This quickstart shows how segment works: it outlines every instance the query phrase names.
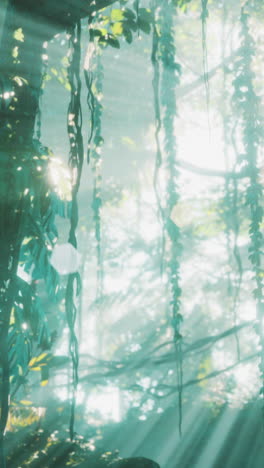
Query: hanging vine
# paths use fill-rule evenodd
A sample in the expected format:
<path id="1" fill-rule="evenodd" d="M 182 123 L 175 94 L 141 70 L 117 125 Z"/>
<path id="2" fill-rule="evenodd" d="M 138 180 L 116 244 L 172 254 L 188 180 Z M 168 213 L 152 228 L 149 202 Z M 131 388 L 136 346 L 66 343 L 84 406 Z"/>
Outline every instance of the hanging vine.
<path id="1" fill-rule="evenodd" d="M 70 144 L 70 152 L 69 163 L 72 173 L 72 196 L 70 222 L 69 243 L 75 248 L 77 248 L 76 230 L 78 223 L 78 212 L 77 195 L 79 187 L 83 163 L 82 115 L 81 108 L 81 86 L 80 71 L 81 49 L 81 24 L 80 20 L 75 26 L 68 31 L 69 41 L 69 58 L 70 64 L 68 70 L 68 76 L 71 89 L 71 96 L 68 111 L 68 132 Z M 69 347 L 72 364 L 72 394 L 71 398 L 70 433 L 71 441 L 74 436 L 74 421 L 75 415 L 76 395 L 78 383 L 78 365 L 79 361 L 78 350 L 78 344 L 75 332 L 75 325 L 77 312 L 76 297 L 80 294 L 81 284 L 79 273 L 70 273 L 68 279 L 66 289 L 66 297 L 65 302 L 67 319 L 70 332 L 70 338 Z"/>
<path id="2" fill-rule="evenodd" d="M 238 183 L 236 178 L 227 177 L 225 180 L 224 197 L 223 196 L 222 214 L 225 225 L 226 244 L 228 257 L 229 259 L 228 264 L 232 266 L 235 262 L 235 268 L 227 271 L 227 289 L 228 305 L 232 311 L 234 325 L 237 326 L 237 310 L 241 287 L 243 271 L 242 262 L 238 245 L 238 239 L 240 227 L 238 200 Z M 229 148 L 232 147 L 231 134 L 233 117 L 232 119 L 227 105 L 228 99 L 227 67 L 224 65 L 222 71 L 223 80 L 220 106 L 221 112 L 223 131 L 223 149 L 225 160 L 226 171 L 229 172 L 231 167 L 233 172 L 235 172 L 236 166 L 230 160 Z M 226 29 L 228 12 L 224 1 L 222 7 L 222 38 L 221 42 L 222 54 L 221 52 L 223 65 L 226 57 L 227 37 L 227 33 Z M 238 334 L 235 332 L 235 337 L 238 361 L 240 359 L 240 346 Z M 234 280 L 230 277 L 235 275 Z"/>
<path id="3" fill-rule="evenodd" d="M 94 44 L 94 39 L 91 28 L 90 35 L 90 40 L 87 53 L 87 62 L 84 70 L 85 80 L 87 88 L 87 101 L 90 114 L 90 131 L 88 141 L 87 159 L 91 162 L 93 175 L 93 198 L 92 203 L 93 217 L 95 225 L 96 253 L 97 253 L 97 288 L 96 297 L 98 301 L 101 297 L 103 292 L 103 268 L 101 244 L 101 207 L 102 203 L 101 194 L 101 183 L 102 179 L 101 172 L 102 161 L 101 152 L 101 147 L 104 141 L 101 130 L 102 105 L 101 103 L 103 87 L 103 66 L 101 60 L 101 49 L 98 44 Z"/>
<path id="4" fill-rule="evenodd" d="M 241 45 L 239 54 L 236 60 L 234 68 L 235 78 L 233 82 L 234 91 L 233 96 L 233 104 L 239 118 L 237 139 L 242 137 L 242 142 L 243 148 L 238 156 L 238 164 L 243 167 L 246 167 L 249 178 L 249 182 L 246 188 L 245 195 L 245 206 L 247 207 L 249 215 L 249 235 L 250 239 L 249 252 L 249 257 L 254 275 L 255 287 L 253 293 L 256 303 L 256 330 L 259 338 L 261 350 L 260 355 L 260 363 L 259 367 L 262 380 L 261 396 L 264 397 L 264 331 L 263 327 L 264 321 L 263 270 L 262 261 L 263 235 L 261 231 L 261 224 L 263 220 L 263 190 L 259 180 L 258 157 L 258 148 L 263 135 L 261 127 L 262 123 L 260 118 L 259 109 L 259 99 L 254 90 L 254 73 L 252 70 L 252 63 L 255 52 L 254 41 L 250 34 L 249 25 L 249 15 L 246 10 L 247 4 L 242 8 L 240 21 L 241 27 L 240 38 L 241 36 Z"/>
<path id="5" fill-rule="evenodd" d="M 100 302 L 103 292 L 103 276 L 104 278 L 101 241 L 101 207 L 102 205 L 101 190 L 102 177 L 101 172 L 102 163 L 101 148 L 104 142 L 101 129 L 102 107 L 101 101 L 103 93 L 103 77 L 104 79 L 103 65 L 101 60 L 102 48 L 99 44 L 94 35 L 94 26 L 89 22 L 89 41 L 84 72 L 87 89 L 87 101 L 90 114 L 90 131 L 88 139 L 88 159 L 91 163 L 93 176 L 93 193 L 92 206 L 95 229 L 96 250 L 97 264 L 97 277 L 96 300 Z M 93 21 L 97 22 L 99 18 L 95 17 Z"/>
<path id="6" fill-rule="evenodd" d="M 159 179 L 160 171 L 162 163 L 162 152 L 160 138 L 161 128 L 162 128 L 160 104 L 160 55 L 159 57 L 160 49 L 160 34 L 158 30 L 158 4 L 157 0 L 152 1 L 153 24 L 151 61 L 153 69 L 153 75 L 152 84 L 154 100 L 155 126 L 155 132 L 156 154 L 154 173 L 153 184 L 158 207 L 158 211 L 161 224 L 161 274 L 163 274 L 163 269 L 165 246 L 165 238 L 164 215 L 160 192 Z"/>
<path id="7" fill-rule="evenodd" d="M 101 59 L 101 52 L 99 48 L 96 57 L 96 70 L 94 78 L 94 112 L 93 116 L 94 122 L 94 131 L 93 146 L 91 154 L 92 170 L 94 175 L 93 188 L 93 198 L 92 205 L 95 228 L 95 233 L 97 257 L 97 291 L 96 296 L 98 301 L 102 297 L 103 291 L 103 265 L 101 241 L 101 208 L 102 204 L 101 191 L 101 186 L 102 180 L 101 169 L 102 163 L 101 150 L 104 140 L 102 136 L 101 128 L 102 106 L 101 102 L 103 89 L 103 67 Z"/>
<path id="8" fill-rule="evenodd" d="M 228 273 L 228 296 L 231 300 L 231 309 L 233 313 L 233 318 L 234 326 L 237 326 L 237 310 L 239 302 L 243 273 L 243 266 L 238 244 L 238 240 L 240 229 L 239 207 L 238 202 L 239 197 L 238 182 L 234 177 L 231 181 L 228 179 L 225 184 L 225 195 L 223 199 L 223 216 L 226 228 L 226 237 L 227 249 L 229 257 L 229 264 L 232 264 L 233 258 L 235 263 L 235 267 L 233 271 L 235 277 L 232 281 Z M 240 360 L 240 345 L 238 335 L 239 334 L 235 333 L 236 347 L 238 360 Z"/>
<path id="9" fill-rule="evenodd" d="M 179 174 L 176 163 L 177 145 L 176 147 L 174 121 L 177 114 L 176 99 L 176 90 L 180 80 L 181 68 L 179 64 L 175 62 L 174 25 L 173 20 L 174 18 L 175 8 L 172 3 L 163 2 L 160 9 L 160 33 L 159 46 L 160 60 L 162 65 L 160 95 L 161 110 L 160 117 L 164 134 L 163 150 L 164 152 L 164 163 L 167 180 L 165 197 L 162 208 L 164 225 L 168 243 L 168 260 L 167 264 L 168 276 L 170 287 L 170 314 L 172 318 L 172 324 L 174 332 L 174 342 L 176 353 L 177 379 L 178 388 L 179 430 L 181 434 L 182 422 L 182 392 L 183 380 L 182 357 L 182 337 L 180 331 L 182 316 L 180 313 L 180 302 L 181 290 L 180 285 L 179 258 L 182 249 L 179 229 L 172 217 L 172 212 L 179 199 L 178 187 L 177 183 Z M 158 166 L 162 163 L 158 159 Z"/>
<path id="10" fill-rule="evenodd" d="M 207 19 L 209 15 L 208 6 L 208 0 L 201 0 L 201 7 L 202 11 L 201 11 L 202 33 L 202 39 L 203 61 L 203 71 L 205 88 L 206 98 L 206 104 L 207 108 L 208 118 L 209 129 L 210 129 L 209 116 L 210 93 L 209 79 L 208 74 L 208 63 L 207 42 L 207 36 L 206 25 Z"/>

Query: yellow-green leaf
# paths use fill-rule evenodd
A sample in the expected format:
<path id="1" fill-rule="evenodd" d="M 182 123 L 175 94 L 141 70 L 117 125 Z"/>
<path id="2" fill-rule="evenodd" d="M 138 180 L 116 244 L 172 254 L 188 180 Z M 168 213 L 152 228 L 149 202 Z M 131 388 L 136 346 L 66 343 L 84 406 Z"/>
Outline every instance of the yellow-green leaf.
<path id="1" fill-rule="evenodd" d="M 199 382 L 199 385 L 202 386 L 206 386 L 206 381 L 202 380 L 203 379 L 205 379 L 207 375 L 211 372 L 212 368 L 211 358 L 209 357 L 208 357 L 201 362 L 199 366 L 199 371 L 197 377 L 199 379 L 201 379 L 201 382 Z"/>
<path id="2" fill-rule="evenodd" d="M 41 365 L 40 364 L 40 362 L 44 360 L 48 355 L 48 353 L 43 353 L 38 356 L 31 359 L 29 363 L 29 367 L 33 368 L 34 365 L 34 370 L 36 370 L 36 368 L 35 364 Z"/>
<path id="3" fill-rule="evenodd" d="M 41 381 L 41 386 L 46 386 L 48 384 L 48 380 L 45 380 Z"/>
<path id="4" fill-rule="evenodd" d="M 19 85 L 17 86 L 22 86 L 24 84 L 28 84 L 28 81 L 22 77 L 18 76 L 14 76 L 13 78 L 13 82 L 14 81 Z"/>
<path id="5" fill-rule="evenodd" d="M 15 308 L 13 307 L 11 311 L 10 320 L 10 326 L 14 324 L 15 322 Z"/>
<path id="6" fill-rule="evenodd" d="M 121 22 L 118 22 L 114 23 L 111 27 L 112 31 L 114 35 L 118 36 L 122 35 L 123 31 L 123 24 Z"/>
<path id="7" fill-rule="evenodd" d="M 16 40 L 22 42 L 24 42 L 24 36 L 22 28 L 19 28 L 15 30 L 13 36 L 15 39 Z"/>
<path id="8" fill-rule="evenodd" d="M 123 144 L 125 144 L 129 146 L 134 147 L 136 146 L 136 144 L 134 140 L 127 136 L 125 136 L 121 138 Z"/>
<path id="9" fill-rule="evenodd" d="M 17 46 L 13 48 L 12 52 L 12 56 L 15 58 L 19 57 L 18 56 L 18 47 Z"/>
<path id="10" fill-rule="evenodd" d="M 122 21 L 124 18 L 124 12 L 122 10 L 118 9 L 113 9 L 111 12 L 111 20 L 114 21 Z"/>
<path id="11" fill-rule="evenodd" d="M 32 239 L 32 237 L 25 237 L 22 243 L 22 245 L 27 245 Z"/>

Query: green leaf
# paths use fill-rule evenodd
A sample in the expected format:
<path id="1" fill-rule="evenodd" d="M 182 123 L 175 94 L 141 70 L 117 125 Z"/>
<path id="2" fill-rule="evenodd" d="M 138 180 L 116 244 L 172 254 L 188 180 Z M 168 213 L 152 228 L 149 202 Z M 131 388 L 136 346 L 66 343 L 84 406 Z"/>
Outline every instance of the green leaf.
<path id="1" fill-rule="evenodd" d="M 124 12 L 124 17 L 128 19 L 130 21 L 134 21 L 136 20 L 136 16 L 134 12 L 130 9 L 127 8 Z"/>
<path id="2" fill-rule="evenodd" d="M 115 36 L 119 36 L 123 34 L 123 24 L 121 22 L 118 22 L 114 23 L 111 27 L 112 31 Z"/>
<path id="3" fill-rule="evenodd" d="M 91 41 L 94 37 L 101 37 L 102 35 L 102 34 L 101 30 L 97 29 L 90 29 L 90 37 Z"/>
<path id="4" fill-rule="evenodd" d="M 49 367 L 47 366 L 45 366 L 41 368 L 41 386 L 43 386 L 47 385 L 49 377 Z"/>
<path id="5" fill-rule="evenodd" d="M 124 21 L 126 22 L 124 23 L 127 29 L 130 29 L 135 32 L 138 30 L 138 26 L 137 23 L 133 20 L 126 20 L 128 21 Z"/>
<path id="6" fill-rule="evenodd" d="M 120 48 L 120 44 L 118 40 L 119 39 L 117 39 L 113 36 L 112 35 L 108 35 L 107 40 L 106 38 L 106 43 L 115 48 Z"/>
<path id="7" fill-rule="evenodd" d="M 124 18 L 124 11 L 120 9 L 113 9 L 111 12 L 111 20 L 114 22 L 119 22 L 123 20 Z"/>
<path id="8" fill-rule="evenodd" d="M 141 30 L 147 34 L 149 34 L 151 30 L 151 27 L 149 23 L 145 21 L 140 18 L 139 17 L 138 25 L 140 30 Z"/>
<path id="9" fill-rule="evenodd" d="M 139 8 L 139 19 L 146 22 L 150 24 L 153 22 L 153 15 L 150 9 L 144 8 Z"/>
<path id="10" fill-rule="evenodd" d="M 131 44 L 133 40 L 133 36 L 131 30 L 126 28 L 125 28 L 123 33 L 126 41 L 129 44 Z"/>

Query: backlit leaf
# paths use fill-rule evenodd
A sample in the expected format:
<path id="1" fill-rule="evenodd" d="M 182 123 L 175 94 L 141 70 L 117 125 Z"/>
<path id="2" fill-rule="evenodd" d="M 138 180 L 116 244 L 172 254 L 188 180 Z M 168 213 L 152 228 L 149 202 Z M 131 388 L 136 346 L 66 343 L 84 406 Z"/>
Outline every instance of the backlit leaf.
<path id="1" fill-rule="evenodd" d="M 123 20 L 124 18 L 124 12 L 122 10 L 118 9 L 113 9 L 111 12 L 111 19 L 112 21 L 116 21 L 118 22 Z"/>
<path id="2" fill-rule="evenodd" d="M 120 22 L 116 22 L 118 23 L 114 23 L 111 27 L 113 34 L 118 36 L 121 35 L 122 35 L 123 31 L 123 24 Z"/>
<path id="3" fill-rule="evenodd" d="M 16 40 L 22 42 L 24 42 L 24 36 L 22 28 L 19 28 L 15 30 L 13 36 L 15 39 Z"/>

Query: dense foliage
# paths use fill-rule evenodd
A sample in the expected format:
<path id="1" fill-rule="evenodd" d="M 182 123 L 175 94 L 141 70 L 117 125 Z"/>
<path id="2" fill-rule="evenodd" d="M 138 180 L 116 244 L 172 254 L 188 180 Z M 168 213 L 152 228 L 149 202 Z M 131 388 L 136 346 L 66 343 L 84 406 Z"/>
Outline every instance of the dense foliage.
<path id="1" fill-rule="evenodd" d="M 102 428 L 106 415 L 99 411 L 104 398 L 117 399 L 106 416 L 117 421 L 146 420 L 150 414 L 162 414 L 171 406 L 177 415 L 174 423 L 184 435 L 184 415 L 195 398 L 207 402 L 216 418 L 225 404 L 242 405 L 264 394 L 263 261 L 262 125 L 260 92 L 262 75 L 263 41 L 258 32 L 264 13 L 261 1 L 136 0 L 64 3 L 39 2 L 8 0 L 1 44 L 0 96 L 1 110 L 0 148 L 1 164 L 0 187 L 1 242 L 0 265 L 0 382 L 1 400 L 0 427 L 0 464 L 5 468 L 4 441 L 6 431 L 9 466 L 76 466 L 87 461 L 93 466 L 106 466 L 117 460 L 117 455 L 94 447 L 108 439 Z M 41 141 L 56 125 L 52 101 L 56 95 L 68 98 L 67 127 L 69 150 L 45 147 Z M 128 100 L 124 111 L 116 96 L 114 105 L 107 79 L 113 72 L 113 82 L 122 87 L 114 64 L 127 57 L 135 62 L 132 67 L 131 90 L 126 76 Z M 108 178 L 104 154 L 113 154 L 115 165 L 123 167 L 122 154 L 132 175 L 119 183 Z M 209 152 L 197 137 L 198 124 L 210 140 Z M 111 122 L 127 120 L 126 134 Z M 143 103 L 132 103 L 135 90 L 142 93 Z M 68 163 L 57 157 L 58 149 L 69 153 Z M 132 156 L 136 158 L 137 173 L 133 177 Z M 86 175 L 86 161 L 91 165 L 91 175 Z M 66 112 L 59 102 L 56 114 Z M 14 436 L 19 441 L 17 453 L 14 447 Z M 61 133 L 55 131 L 55 141 L 61 139 Z M 112 104 L 112 119 L 106 116 Z"/>

